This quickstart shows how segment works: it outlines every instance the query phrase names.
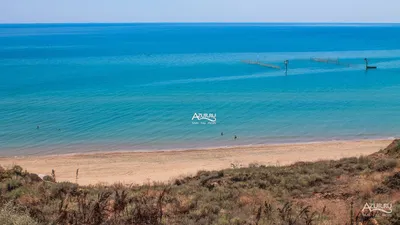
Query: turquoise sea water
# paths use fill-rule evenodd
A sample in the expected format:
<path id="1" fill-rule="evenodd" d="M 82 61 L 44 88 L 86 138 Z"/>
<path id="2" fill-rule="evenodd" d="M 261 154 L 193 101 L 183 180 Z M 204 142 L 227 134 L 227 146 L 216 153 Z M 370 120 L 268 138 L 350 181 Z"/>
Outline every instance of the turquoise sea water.
<path id="1" fill-rule="evenodd" d="M 21 155 L 54 154 L 88 151 L 138 150 L 152 150 L 236 145 L 347 139 L 384 138 L 397 136 L 400 132 L 400 25 L 391 24 L 204 24 L 44 24 L 40 25 L 0 25 L 0 155 Z M 217 124 L 192 124 L 193 113 L 217 113 Z M 283 60 L 289 60 L 288 76 L 281 70 L 241 63 L 241 60 L 255 60 L 284 67 Z M 333 58 L 352 67 L 313 62 L 310 57 Z M 377 70 L 364 71 L 364 57 L 370 58 L 370 64 L 378 66 Z"/>

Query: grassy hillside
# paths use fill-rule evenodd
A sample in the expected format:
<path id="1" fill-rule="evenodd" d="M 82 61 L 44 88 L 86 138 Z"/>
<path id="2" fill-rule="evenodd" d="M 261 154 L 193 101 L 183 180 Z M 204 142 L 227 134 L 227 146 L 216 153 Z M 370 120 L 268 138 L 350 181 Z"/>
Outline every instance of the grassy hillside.
<path id="1" fill-rule="evenodd" d="M 72 224 L 76 225 L 115 224 L 266 224 L 308 225 L 323 224 L 400 224 L 400 143 L 397 139 L 387 148 L 369 156 L 348 158 L 334 161 L 322 161 L 310 163 L 300 162 L 290 166 L 267 166 L 252 164 L 245 168 L 238 168 L 234 165 L 229 169 L 218 171 L 199 171 L 196 176 L 179 178 L 169 184 L 161 183 L 128 186 L 119 184 L 110 185 L 82 186 L 67 182 L 56 183 L 52 177 L 45 177 L 45 181 L 17 166 L 7 169 L 0 168 L 0 224 Z M 363 216 L 360 212 L 365 203 L 393 203 L 393 212 L 389 214 L 378 213 Z"/>

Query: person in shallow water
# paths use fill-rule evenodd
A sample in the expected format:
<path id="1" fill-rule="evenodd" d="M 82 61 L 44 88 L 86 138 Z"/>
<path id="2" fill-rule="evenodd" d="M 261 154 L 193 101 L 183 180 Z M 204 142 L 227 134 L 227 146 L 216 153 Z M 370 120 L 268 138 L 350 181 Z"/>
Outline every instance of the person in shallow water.
<path id="1" fill-rule="evenodd" d="M 222 137 L 224 135 L 222 131 L 221 134 Z"/>
<path id="2" fill-rule="evenodd" d="M 238 139 L 237 138 L 236 134 L 234 137 L 234 140 Z"/>

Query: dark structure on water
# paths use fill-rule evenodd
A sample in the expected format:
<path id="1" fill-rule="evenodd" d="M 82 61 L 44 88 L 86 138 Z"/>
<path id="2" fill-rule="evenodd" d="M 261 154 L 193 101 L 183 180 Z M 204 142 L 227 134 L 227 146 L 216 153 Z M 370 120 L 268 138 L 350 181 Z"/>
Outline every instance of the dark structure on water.
<path id="1" fill-rule="evenodd" d="M 366 70 L 373 69 L 377 69 L 377 67 L 375 66 L 369 66 L 368 63 L 368 59 L 366 58 L 364 58 L 364 60 L 366 64 Z"/>
<path id="2" fill-rule="evenodd" d="M 285 75 L 287 75 L 288 65 L 289 61 L 287 60 L 284 61 L 285 67 Z"/>
<path id="3" fill-rule="evenodd" d="M 339 59 L 321 58 L 310 58 L 310 60 L 316 62 L 320 63 L 333 64 L 340 66 L 350 67 L 359 68 L 359 65 L 355 65 L 347 63 L 342 63 L 344 62 L 339 61 Z M 276 65 L 263 63 L 258 61 L 254 61 L 242 60 L 242 62 L 247 64 L 256 65 L 280 70 L 281 68 L 280 66 Z M 377 66 L 369 66 L 369 63 L 367 58 L 364 58 L 365 64 L 365 68 L 366 70 L 373 69 L 377 69 Z M 285 70 L 285 75 L 287 76 L 289 60 L 285 60 L 284 62 Z"/>

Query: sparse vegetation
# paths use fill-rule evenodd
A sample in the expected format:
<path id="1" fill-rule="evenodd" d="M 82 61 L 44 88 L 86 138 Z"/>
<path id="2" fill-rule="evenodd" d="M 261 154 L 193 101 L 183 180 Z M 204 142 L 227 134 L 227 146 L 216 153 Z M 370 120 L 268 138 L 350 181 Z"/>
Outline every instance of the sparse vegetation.
<path id="1" fill-rule="evenodd" d="M 55 182 L 55 172 L 42 180 L 35 174 L 28 173 L 18 166 L 7 169 L 0 168 L 0 224 L 67 224 L 75 225 L 120 224 L 205 224 L 254 224 L 259 225 L 286 224 L 290 225 L 335 224 L 350 224 L 351 220 L 367 224 L 371 222 L 381 224 L 399 224 L 400 207 L 396 205 L 400 200 L 400 175 L 398 162 L 400 149 L 397 144 L 393 144 L 388 148 L 370 156 L 346 158 L 334 161 L 301 162 L 288 166 L 266 166 L 254 163 L 245 168 L 235 164 L 229 169 L 218 171 L 199 171 L 195 176 L 181 178 L 167 184 L 159 183 L 140 185 L 128 185 L 117 184 L 106 186 L 102 185 L 84 186 L 68 182 Z M 386 216 L 374 215 L 374 218 L 365 218 L 359 213 L 366 202 L 391 202 L 394 206 L 392 214 Z M 76 181 L 79 175 L 76 171 Z"/>
<path id="2" fill-rule="evenodd" d="M 34 225 L 39 224 L 33 218 L 32 219 L 27 211 L 28 210 L 19 209 L 10 202 L 4 204 L 3 205 L 0 210 L 0 223 L 3 225 Z"/>

